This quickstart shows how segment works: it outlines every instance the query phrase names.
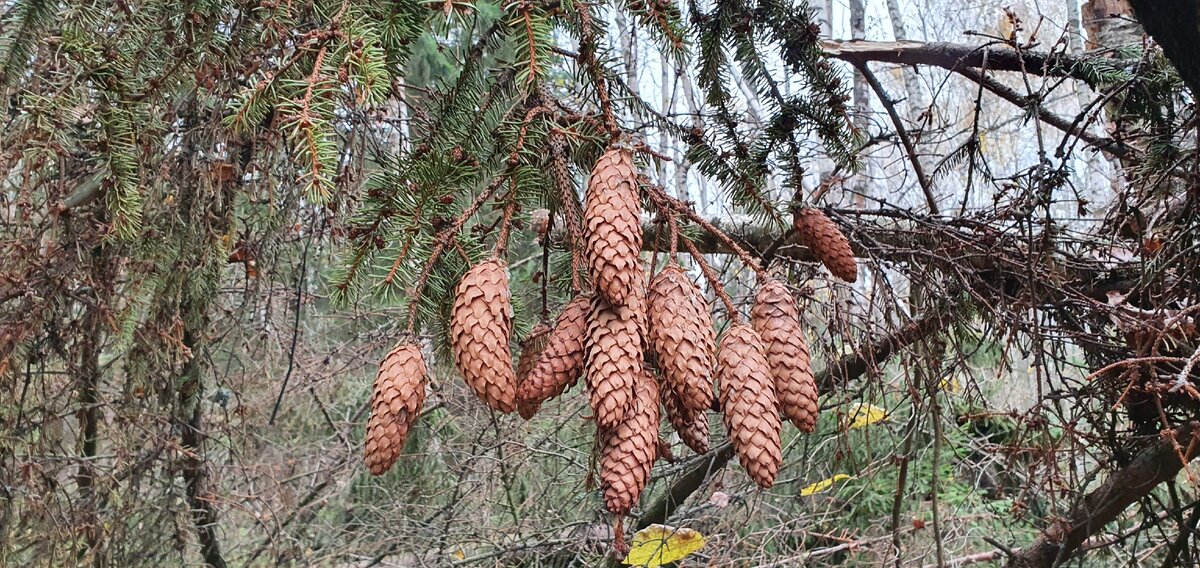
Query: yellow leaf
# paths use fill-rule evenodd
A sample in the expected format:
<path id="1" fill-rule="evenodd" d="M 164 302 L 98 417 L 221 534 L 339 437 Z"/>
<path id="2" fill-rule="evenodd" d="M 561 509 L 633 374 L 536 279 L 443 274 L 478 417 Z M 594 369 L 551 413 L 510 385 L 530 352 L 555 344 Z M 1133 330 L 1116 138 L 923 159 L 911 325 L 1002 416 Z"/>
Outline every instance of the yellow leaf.
<path id="1" fill-rule="evenodd" d="M 461 560 L 465 559 L 465 552 L 461 548 L 455 549 L 451 555 L 455 560 Z"/>
<path id="2" fill-rule="evenodd" d="M 833 486 L 836 482 L 852 478 L 848 474 L 836 474 L 830 478 L 819 481 L 808 486 L 800 490 L 800 496 L 809 496 L 826 491 Z"/>
<path id="3" fill-rule="evenodd" d="M 705 538 L 696 530 L 685 528 L 677 528 L 660 524 L 653 524 L 635 534 L 629 553 L 623 561 L 623 564 L 650 568 L 654 568 L 678 561 L 699 549 L 706 543 Z"/>
<path id="4" fill-rule="evenodd" d="M 863 403 L 855 403 L 850 409 L 844 428 L 849 429 L 858 429 L 887 419 L 889 414 L 883 409 L 874 405 Z"/>
<path id="5" fill-rule="evenodd" d="M 980 131 L 978 135 L 978 148 L 980 153 L 987 153 L 988 144 L 987 139 L 984 131 Z"/>
<path id="6" fill-rule="evenodd" d="M 941 389 L 952 393 L 956 393 L 960 392 L 961 387 L 955 377 L 950 377 L 941 380 L 940 387 Z"/>

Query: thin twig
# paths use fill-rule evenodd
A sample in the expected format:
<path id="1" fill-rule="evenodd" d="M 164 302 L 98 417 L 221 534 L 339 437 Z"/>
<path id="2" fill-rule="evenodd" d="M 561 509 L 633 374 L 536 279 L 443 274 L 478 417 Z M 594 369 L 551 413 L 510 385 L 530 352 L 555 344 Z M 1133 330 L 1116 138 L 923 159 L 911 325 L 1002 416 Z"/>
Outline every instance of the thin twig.
<path id="1" fill-rule="evenodd" d="M 907 153 L 925 197 L 927 206 L 931 214 L 938 215 L 939 211 L 933 192 L 932 183 L 924 171 L 915 147 L 897 111 L 893 102 L 876 77 L 869 69 L 868 65 L 864 62 L 855 64 L 875 93 L 891 119 L 899 137 Z"/>

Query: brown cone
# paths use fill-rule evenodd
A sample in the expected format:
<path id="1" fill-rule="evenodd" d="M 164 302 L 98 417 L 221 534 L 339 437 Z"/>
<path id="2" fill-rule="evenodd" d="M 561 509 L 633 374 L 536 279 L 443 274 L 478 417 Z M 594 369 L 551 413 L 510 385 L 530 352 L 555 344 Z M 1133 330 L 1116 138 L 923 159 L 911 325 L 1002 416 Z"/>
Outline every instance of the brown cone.
<path id="1" fill-rule="evenodd" d="M 774 385 L 759 336 L 749 325 L 735 324 L 726 332 L 717 354 L 717 369 L 726 430 L 743 467 L 759 486 L 768 488 L 772 486 L 782 460 L 780 432 L 781 427 Z"/>
<path id="2" fill-rule="evenodd" d="M 800 208 L 794 214 L 794 227 L 797 233 L 798 241 L 812 251 L 814 255 L 834 276 L 851 283 L 855 282 L 857 277 L 857 265 L 848 240 L 834 222 L 818 209 L 812 208 Z"/>
<path id="3" fill-rule="evenodd" d="M 661 395 L 662 402 L 669 422 L 685 444 L 698 454 L 705 454 L 709 449 L 709 427 L 707 417 L 704 410 L 691 410 L 682 405 L 673 391 L 663 387 Z"/>
<path id="4" fill-rule="evenodd" d="M 500 412 L 511 413 L 516 409 L 516 382 L 509 345 L 512 312 L 507 269 L 502 261 L 492 258 L 473 267 L 463 276 L 456 290 L 450 321 L 451 346 L 458 369 L 474 393 L 490 407 Z"/>
<path id="5" fill-rule="evenodd" d="M 517 383 L 517 413 L 526 420 L 531 419 L 540 407 L 541 401 L 525 400 L 520 398 L 521 388 L 528 380 L 528 376 L 541 354 L 547 346 L 550 333 L 552 329 L 548 324 L 542 322 L 535 326 L 521 343 L 521 351 L 518 361 L 516 373 Z"/>
<path id="6" fill-rule="evenodd" d="M 603 430 L 615 428 L 620 424 L 633 402 L 635 385 L 643 371 L 643 348 L 642 335 L 644 312 L 638 313 L 644 304 L 637 300 L 632 307 L 613 307 L 597 295 L 593 298 L 587 329 L 587 353 L 585 369 L 590 402 L 598 427 Z"/>
<path id="7" fill-rule="evenodd" d="M 659 399 L 658 386 L 653 376 L 644 370 L 637 380 L 635 400 L 624 420 L 614 429 L 599 431 L 603 441 L 599 466 L 601 485 L 607 510 L 616 515 L 627 515 L 637 501 L 648 480 L 657 452 L 659 429 Z"/>
<path id="8" fill-rule="evenodd" d="M 786 286 L 776 280 L 769 280 L 760 287 L 751 310 L 752 325 L 763 341 L 767 360 L 774 378 L 779 407 L 784 416 L 803 432 L 813 432 L 818 414 L 818 391 L 810 365 L 810 355 L 804 339 L 804 334 L 793 299 Z"/>
<path id="9" fill-rule="evenodd" d="M 647 302 L 648 336 L 649 343 L 656 355 L 665 383 L 689 410 L 702 411 L 712 406 L 712 373 L 715 336 L 709 308 L 699 289 L 678 266 L 672 265 L 660 271 L 651 282 Z"/>
<path id="10" fill-rule="evenodd" d="M 560 395 L 576 383 L 584 367 L 585 349 L 585 336 L 587 329 L 587 318 L 591 303 L 591 297 L 581 295 L 574 299 L 563 309 L 546 341 L 546 347 L 538 356 L 535 363 L 518 387 L 518 405 L 539 405 Z"/>
<path id="11" fill-rule="evenodd" d="M 599 294 L 615 306 L 625 306 L 631 297 L 642 297 L 644 286 L 639 257 L 642 244 L 641 207 L 632 152 L 623 148 L 614 148 L 605 152 L 595 164 L 588 182 L 584 215 L 584 252 L 590 274 Z"/>
<path id="12" fill-rule="evenodd" d="M 368 420 L 364 456 L 365 464 L 372 475 L 381 475 L 393 465 L 402 451 L 407 434 L 420 415 L 425 397 L 425 391 L 428 374 L 420 350 L 416 345 L 400 342 L 381 362 L 373 388 L 370 416 Z"/>

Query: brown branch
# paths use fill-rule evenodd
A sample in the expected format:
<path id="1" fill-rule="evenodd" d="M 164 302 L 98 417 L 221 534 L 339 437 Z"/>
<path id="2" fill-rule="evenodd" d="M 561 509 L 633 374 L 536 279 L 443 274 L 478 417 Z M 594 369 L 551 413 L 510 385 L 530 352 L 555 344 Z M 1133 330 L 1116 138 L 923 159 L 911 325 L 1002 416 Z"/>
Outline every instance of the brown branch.
<path id="1" fill-rule="evenodd" d="M 410 304 L 406 328 L 406 333 L 413 334 L 419 304 L 429 277 L 440 256 L 447 246 L 457 245 L 457 234 L 468 219 L 473 216 L 494 193 L 502 186 L 504 181 L 512 175 L 513 167 L 509 167 L 504 174 L 492 181 L 489 185 L 454 221 L 451 225 L 438 234 L 435 238 L 435 245 L 418 279 Z"/>
<path id="2" fill-rule="evenodd" d="M 721 279 L 716 275 L 711 266 L 706 261 L 698 249 L 689 240 L 684 239 L 683 244 L 698 265 L 713 291 L 724 305 L 729 319 L 735 325 L 741 324 L 741 317 L 728 294 L 724 291 Z"/>
<path id="3" fill-rule="evenodd" d="M 590 13 L 585 2 L 575 4 L 580 23 L 581 33 L 579 51 L 579 59 L 591 77 L 596 89 L 605 129 L 610 137 L 610 141 L 614 141 L 619 137 L 620 133 L 610 99 L 605 73 L 596 58 L 596 47 L 597 43 L 593 24 Z"/>
<path id="4" fill-rule="evenodd" d="M 821 43 L 822 50 L 828 56 L 859 66 L 871 61 L 907 65 L 928 65 L 955 71 L 965 68 L 986 68 L 991 71 L 1028 72 L 1047 77 L 1070 77 L 1085 81 L 1089 79 L 1080 69 L 1081 59 L 1061 54 L 1012 49 L 996 45 L 982 46 L 935 42 L 930 43 L 907 41 L 898 42 L 838 41 L 826 41 Z"/>
<path id="5" fill-rule="evenodd" d="M 690 205 L 669 195 L 661 186 L 651 183 L 646 176 L 639 176 L 639 182 L 648 189 L 648 194 L 660 209 L 670 209 L 694 222 L 705 231 L 707 235 L 721 243 L 729 253 L 738 256 L 740 260 L 754 271 L 761 279 L 766 277 L 765 271 L 758 261 L 722 229 L 695 212 Z M 643 243 L 650 243 L 657 242 L 643 238 Z"/>
<path id="6" fill-rule="evenodd" d="M 1200 448 L 1197 442 L 1200 423 L 1189 422 L 1173 430 L 1164 431 L 1162 438 L 1136 456 L 1131 463 L 1114 473 L 1099 487 L 1090 493 L 1065 516 L 1065 520 L 1057 521 L 1032 545 L 1017 552 L 1010 561 L 1010 568 L 1049 568 L 1072 557 L 1089 537 L 1103 530 L 1105 526 L 1115 520 L 1131 505 L 1147 495 L 1160 484 L 1175 477 L 1183 468 L 1185 464 L 1195 458 Z"/>
<path id="7" fill-rule="evenodd" d="M 1020 108 L 1033 111 L 1038 119 L 1056 128 L 1069 135 L 1075 135 L 1090 146 L 1110 154 L 1118 158 L 1127 158 L 1131 155 L 1129 147 L 1118 141 L 1108 138 L 1098 137 L 1081 129 L 1077 130 L 1075 124 L 1060 116 L 1046 110 L 1040 105 L 1033 105 L 1034 101 L 999 82 L 973 69 L 960 68 L 954 70 L 959 74 L 977 83 L 993 94 Z"/>
<path id="8" fill-rule="evenodd" d="M 1032 107 L 1030 100 L 997 81 L 982 74 L 979 70 L 1010 72 L 1030 72 L 1036 75 L 1051 77 L 1069 77 L 1090 83 L 1090 78 L 1081 71 L 1081 59 L 1061 54 L 1052 54 L 994 46 L 976 46 L 947 43 L 899 42 L 845 42 L 830 41 L 822 43 L 823 52 L 828 56 L 848 62 L 860 69 L 865 69 L 868 62 L 878 62 L 905 65 L 930 65 L 953 71 L 978 83 L 997 96 L 1021 108 L 1028 109 Z M 1121 158 L 1129 157 L 1129 147 L 1111 139 L 1098 137 L 1083 131 L 1076 132 L 1071 121 L 1035 106 L 1033 110 L 1039 119 L 1068 134 L 1074 134 L 1091 146 Z"/>

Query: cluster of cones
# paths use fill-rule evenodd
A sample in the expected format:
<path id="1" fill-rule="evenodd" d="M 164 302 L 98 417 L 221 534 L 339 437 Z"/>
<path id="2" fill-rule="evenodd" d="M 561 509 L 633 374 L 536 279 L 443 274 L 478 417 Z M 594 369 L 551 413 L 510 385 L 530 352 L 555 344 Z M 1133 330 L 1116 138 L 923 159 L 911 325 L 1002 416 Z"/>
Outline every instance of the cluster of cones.
<path id="1" fill-rule="evenodd" d="M 642 247 L 641 204 L 632 150 L 616 146 L 603 154 L 592 170 L 588 184 L 580 244 L 593 290 L 576 296 L 564 308 L 553 325 L 539 324 L 521 343 L 520 359 L 514 371 L 510 349 L 512 314 L 507 270 L 501 258 L 491 258 L 471 268 L 457 286 L 450 323 L 455 364 L 472 391 L 490 408 L 531 418 L 543 403 L 565 392 L 584 377 L 597 435 L 599 477 L 606 508 L 618 517 L 627 515 L 638 501 L 660 449 L 660 422 L 663 415 L 686 445 L 699 454 L 709 451 L 709 410 L 722 409 L 725 428 L 743 467 L 758 485 L 771 488 L 781 464 L 781 415 L 803 432 L 812 432 L 818 415 L 817 392 L 796 304 L 785 284 L 764 276 L 751 308 L 751 324 L 740 323 L 736 314 L 718 346 L 710 309 L 702 292 L 673 259 L 647 283 L 640 255 Z M 387 470 L 399 455 L 405 435 L 420 411 L 427 374 L 416 345 L 401 342 L 382 363 L 375 385 L 366 444 L 366 464 L 373 475 Z M 849 245 L 836 226 L 817 209 L 803 209 L 796 213 L 797 236 L 838 276 L 853 281 L 856 269 Z M 714 404 L 713 376 L 719 385 Z"/>

